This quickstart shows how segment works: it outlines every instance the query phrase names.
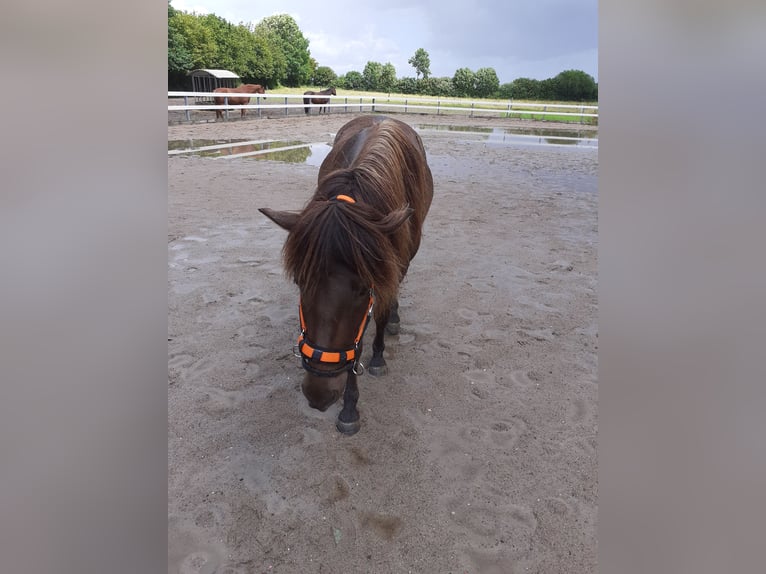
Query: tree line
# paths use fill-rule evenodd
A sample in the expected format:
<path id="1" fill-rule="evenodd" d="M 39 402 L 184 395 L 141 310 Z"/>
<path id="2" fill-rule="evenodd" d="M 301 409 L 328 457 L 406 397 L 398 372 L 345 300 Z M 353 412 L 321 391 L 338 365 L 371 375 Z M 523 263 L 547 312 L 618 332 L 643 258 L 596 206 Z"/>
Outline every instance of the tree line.
<path id="1" fill-rule="evenodd" d="M 266 17 L 256 24 L 246 23 L 233 24 L 214 14 L 199 15 L 174 9 L 168 0 L 168 90 L 191 90 L 188 72 L 202 68 L 231 70 L 246 83 L 258 83 L 268 88 L 306 86 L 333 86 L 339 89 L 411 94 L 430 96 L 539 100 L 598 101 L 598 86 L 593 77 L 580 70 L 566 70 L 554 77 L 543 80 L 520 78 L 501 85 L 494 69 L 488 66 L 474 71 L 468 68 L 460 68 L 450 77 L 432 77 L 430 71 L 430 57 L 425 49 L 419 48 L 408 61 L 415 70 L 415 77 L 398 77 L 393 64 L 368 61 L 363 70 L 337 75 L 330 67 L 321 65 L 310 55 L 309 43 L 292 17 L 286 14 Z"/>

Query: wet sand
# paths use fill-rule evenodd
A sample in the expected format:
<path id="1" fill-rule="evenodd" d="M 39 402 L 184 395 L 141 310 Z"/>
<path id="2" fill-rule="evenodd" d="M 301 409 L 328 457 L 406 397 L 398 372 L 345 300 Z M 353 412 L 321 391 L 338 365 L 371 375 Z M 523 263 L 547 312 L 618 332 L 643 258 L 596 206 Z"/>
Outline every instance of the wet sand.
<path id="1" fill-rule="evenodd" d="M 420 250 L 401 289 L 401 334 L 387 338 L 388 377 L 359 377 L 362 431 L 349 438 L 334 430 L 340 403 L 323 414 L 308 407 L 299 387 L 302 371 L 291 350 L 298 333 L 297 288 L 283 277 L 280 252 L 286 233 L 258 212 L 257 208 L 300 209 L 316 184 L 317 166 L 242 158 L 169 157 L 168 161 L 169 573 L 333 572 L 494 573 L 580 573 L 597 571 L 597 150 L 562 146 L 491 145 L 484 136 L 432 129 L 421 132 L 435 180 L 435 193 Z M 321 117 L 278 117 L 214 123 L 168 125 L 168 139 L 248 138 L 326 142 L 352 115 L 334 114 Z M 396 114 L 414 126 L 443 123 L 483 127 L 531 126 L 516 120 Z M 368 330 L 363 361 L 370 356 L 372 329 Z"/>

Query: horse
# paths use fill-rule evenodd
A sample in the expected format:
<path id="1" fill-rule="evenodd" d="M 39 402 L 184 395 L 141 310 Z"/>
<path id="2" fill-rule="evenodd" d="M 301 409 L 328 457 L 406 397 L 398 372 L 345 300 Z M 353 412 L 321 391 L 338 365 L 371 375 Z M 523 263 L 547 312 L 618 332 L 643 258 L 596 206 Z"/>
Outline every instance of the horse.
<path id="1" fill-rule="evenodd" d="M 326 105 L 330 100 L 330 98 L 308 98 L 304 97 L 303 101 L 305 106 L 304 110 L 306 115 L 310 115 L 310 110 L 309 103 L 318 104 L 323 105 L 319 108 L 318 113 L 321 114 L 323 109 L 327 114 L 327 109 Z M 334 87 L 331 87 L 318 92 L 312 91 L 308 91 L 304 92 L 304 96 L 319 95 L 337 95 Z"/>
<path id="2" fill-rule="evenodd" d="M 399 332 L 398 294 L 400 284 L 420 246 L 423 225 L 433 197 L 433 179 L 421 138 L 408 124 L 385 116 L 360 116 L 346 123 L 337 133 L 332 149 L 320 166 L 316 190 L 300 212 L 259 208 L 260 212 L 288 232 L 282 251 L 285 274 L 296 283 L 300 291 L 299 310 L 300 334 L 294 352 L 305 370 L 301 388 L 310 407 L 323 411 L 343 397 L 343 405 L 336 422 L 336 429 L 347 436 L 360 430 L 357 376 L 364 373 L 364 365 L 360 362 L 364 334 L 372 316 L 376 325 L 369 371 L 372 376 L 383 376 L 389 371 L 384 356 L 384 331 L 394 335 Z"/>
<path id="3" fill-rule="evenodd" d="M 247 93 L 251 94 L 256 93 L 265 94 L 265 90 L 260 84 L 243 84 L 235 88 L 228 88 L 222 87 L 214 89 L 212 93 Z M 228 104 L 239 105 L 245 105 L 250 103 L 251 96 L 245 97 L 214 97 L 214 103 L 217 105 L 224 105 L 227 98 Z M 223 109 L 215 109 L 216 119 L 220 118 L 223 119 Z M 241 118 L 244 118 L 246 114 L 246 108 L 241 108 Z"/>

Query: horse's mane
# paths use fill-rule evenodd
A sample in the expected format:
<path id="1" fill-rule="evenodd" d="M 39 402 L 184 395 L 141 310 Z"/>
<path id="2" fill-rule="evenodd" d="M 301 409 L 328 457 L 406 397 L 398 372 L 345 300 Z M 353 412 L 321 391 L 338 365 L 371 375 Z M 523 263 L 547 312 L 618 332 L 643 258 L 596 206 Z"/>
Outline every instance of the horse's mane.
<path id="1" fill-rule="evenodd" d="M 411 248 L 412 223 L 395 227 L 409 203 L 408 186 L 414 186 L 424 163 L 416 147 L 396 124 L 384 122 L 375 126 L 375 135 L 366 139 L 351 166 L 324 171 L 314 195 L 302 211 L 283 248 L 286 273 L 310 296 L 327 274 L 338 266 L 343 266 L 358 276 L 363 285 L 374 285 L 376 296 L 384 308 L 396 295 L 399 283 L 412 257 Z M 333 199 L 342 193 L 357 200 L 352 204 Z M 340 147 L 347 142 L 336 142 L 335 147 Z M 418 234 L 421 221 L 416 221 Z"/>

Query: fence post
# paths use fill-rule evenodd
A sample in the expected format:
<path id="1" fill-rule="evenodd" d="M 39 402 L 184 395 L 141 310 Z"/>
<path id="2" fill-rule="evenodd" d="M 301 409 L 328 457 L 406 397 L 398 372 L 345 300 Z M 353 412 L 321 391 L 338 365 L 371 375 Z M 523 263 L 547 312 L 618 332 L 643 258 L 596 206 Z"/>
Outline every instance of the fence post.
<path id="1" fill-rule="evenodd" d="M 287 109 L 288 102 L 288 98 L 286 97 L 284 98 L 285 108 L 284 107 L 285 114 L 283 115 L 287 116 L 288 114 L 288 107 Z"/>
<path id="2" fill-rule="evenodd" d="M 473 118 L 473 113 L 475 102 L 472 101 L 471 106 L 471 110 L 470 115 L 469 117 Z"/>
<path id="3" fill-rule="evenodd" d="M 186 120 L 189 121 L 191 120 L 190 115 L 190 111 L 191 110 L 187 109 L 185 111 Z M 184 106 L 188 106 L 188 96 L 184 96 Z"/>
<path id="4" fill-rule="evenodd" d="M 373 96 L 372 101 L 372 106 L 371 110 L 374 114 L 375 110 L 375 99 Z"/>
<path id="5" fill-rule="evenodd" d="M 583 119 L 584 107 L 582 104 L 581 106 L 580 113 L 581 111 L 580 120 L 579 124 L 583 124 Z"/>
<path id="6" fill-rule="evenodd" d="M 360 97 L 359 100 L 360 104 L 360 108 L 359 111 L 362 112 L 362 97 Z"/>
<path id="7" fill-rule="evenodd" d="M 345 105 L 344 110 L 345 113 L 349 112 L 348 111 L 348 97 L 346 96 L 344 100 Z"/>
<path id="8" fill-rule="evenodd" d="M 224 99 L 224 105 L 228 107 L 225 108 L 225 120 L 228 121 L 229 119 L 228 100 L 228 96 L 225 96 Z"/>
<path id="9" fill-rule="evenodd" d="M 260 97 L 261 96 L 257 96 L 256 99 L 256 103 L 259 107 L 258 108 L 258 117 L 261 118 L 260 98 Z"/>
<path id="10" fill-rule="evenodd" d="M 437 116 L 441 115 L 440 114 L 440 105 L 441 101 L 439 98 L 437 101 Z"/>
<path id="11" fill-rule="evenodd" d="M 511 98 L 508 105 L 507 116 L 507 118 L 511 118 L 512 102 L 512 98 Z"/>

